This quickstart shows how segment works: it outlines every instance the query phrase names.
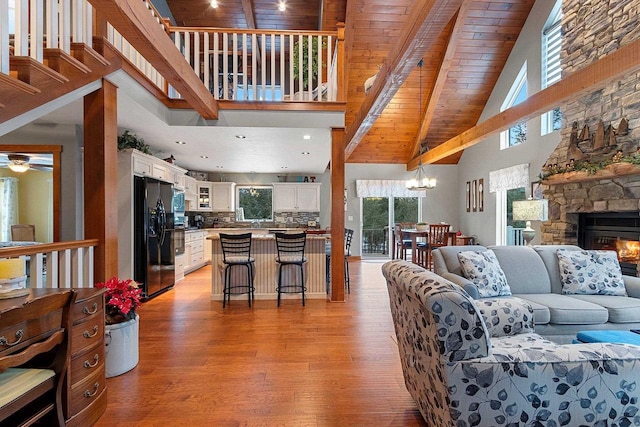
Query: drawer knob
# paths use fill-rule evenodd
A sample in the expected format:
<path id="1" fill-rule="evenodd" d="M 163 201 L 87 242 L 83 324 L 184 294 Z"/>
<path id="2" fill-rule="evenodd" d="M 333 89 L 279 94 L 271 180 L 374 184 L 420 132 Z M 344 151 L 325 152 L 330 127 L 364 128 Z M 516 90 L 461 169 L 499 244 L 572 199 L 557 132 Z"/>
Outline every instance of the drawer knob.
<path id="1" fill-rule="evenodd" d="M 15 333 L 16 340 L 13 342 L 9 342 L 7 338 L 5 336 L 1 336 L 0 339 L 0 345 L 8 347 L 14 346 L 21 342 L 22 339 L 24 335 L 24 330 L 20 329 Z"/>
<path id="2" fill-rule="evenodd" d="M 84 314 L 88 315 L 92 315 L 96 313 L 98 309 L 98 305 L 97 303 L 93 303 L 91 309 L 85 306 L 82 311 Z"/>
<path id="3" fill-rule="evenodd" d="M 97 354 L 95 354 L 93 358 L 94 362 L 95 363 L 91 363 L 89 360 L 85 360 L 83 364 L 84 368 L 93 368 L 96 366 L 97 366 L 99 359 L 99 355 Z"/>
<path id="4" fill-rule="evenodd" d="M 90 398 L 96 395 L 98 391 L 99 387 L 99 383 L 97 382 L 96 382 L 93 387 L 94 391 L 92 392 L 89 390 L 85 390 L 84 395 L 85 398 Z"/>
<path id="5" fill-rule="evenodd" d="M 93 334 L 92 334 L 88 331 L 84 331 L 83 333 L 83 337 L 87 338 L 91 338 L 95 337 L 98 333 L 99 329 L 98 325 L 95 325 L 93 328 Z"/>

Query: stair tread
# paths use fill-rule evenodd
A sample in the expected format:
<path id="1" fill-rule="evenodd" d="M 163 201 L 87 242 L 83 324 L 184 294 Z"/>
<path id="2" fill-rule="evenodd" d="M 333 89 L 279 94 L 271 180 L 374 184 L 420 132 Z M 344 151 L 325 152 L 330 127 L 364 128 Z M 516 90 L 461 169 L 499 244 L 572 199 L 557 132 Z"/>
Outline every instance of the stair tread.
<path id="1" fill-rule="evenodd" d="M 43 56 L 46 62 L 51 62 L 51 65 L 47 63 L 52 69 L 65 75 L 64 71 L 73 72 L 72 70 L 86 74 L 88 74 L 92 70 L 73 56 L 58 48 L 45 48 L 43 51 Z M 65 63 L 69 67 L 65 68 Z M 66 69 L 71 66 L 71 70 Z"/>
<path id="2" fill-rule="evenodd" d="M 63 75 L 28 56 L 12 56 L 10 59 L 10 69 L 13 71 L 18 69 L 18 74 L 24 72 L 29 74 L 28 79 L 37 78 L 50 80 L 54 80 L 60 83 L 65 83 L 69 81 L 69 79 Z M 23 78 L 19 77 L 21 81 Z"/>
<path id="3" fill-rule="evenodd" d="M 0 83 L 9 89 L 18 90 L 22 91 L 29 94 L 33 94 L 40 93 L 40 89 L 26 83 L 18 79 L 2 73 L 0 73 Z"/>

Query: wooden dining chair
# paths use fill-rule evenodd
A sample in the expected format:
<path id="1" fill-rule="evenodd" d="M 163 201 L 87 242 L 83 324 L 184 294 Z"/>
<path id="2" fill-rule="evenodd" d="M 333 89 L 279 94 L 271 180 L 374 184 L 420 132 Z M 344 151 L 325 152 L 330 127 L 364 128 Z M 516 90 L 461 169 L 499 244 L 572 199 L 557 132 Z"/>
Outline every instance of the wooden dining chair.
<path id="1" fill-rule="evenodd" d="M 28 241 L 32 242 L 35 241 L 35 225 L 31 224 L 12 224 L 11 227 L 11 237 L 12 241 Z"/>
<path id="2" fill-rule="evenodd" d="M 439 247 L 446 246 L 449 244 L 449 235 L 450 225 L 441 223 L 439 224 L 429 224 L 429 231 L 427 241 L 426 254 L 426 258 L 424 261 L 424 267 L 432 271 L 432 258 L 431 254 L 433 250 Z"/>
<path id="3" fill-rule="evenodd" d="M 399 224 L 394 225 L 394 240 L 395 244 L 394 250 L 394 254 L 393 258 L 407 259 L 407 253 L 411 248 L 411 239 L 405 239 L 402 230 L 400 223 Z"/>

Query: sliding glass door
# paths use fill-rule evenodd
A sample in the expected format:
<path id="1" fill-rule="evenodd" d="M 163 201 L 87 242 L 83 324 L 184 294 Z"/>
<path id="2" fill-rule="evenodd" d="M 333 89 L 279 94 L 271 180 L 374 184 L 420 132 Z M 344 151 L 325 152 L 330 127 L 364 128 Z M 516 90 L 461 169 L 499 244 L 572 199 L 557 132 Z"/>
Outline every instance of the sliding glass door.
<path id="1" fill-rule="evenodd" d="M 393 224 L 398 223 L 410 223 L 414 224 L 419 221 L 420 215 L 420 205 L 418 197 L 364 197 L 362 201 L 362 256 L 371 258 L 380 257 L 389 258 L 391 249 L 390 247 L 392 240 Z"/>

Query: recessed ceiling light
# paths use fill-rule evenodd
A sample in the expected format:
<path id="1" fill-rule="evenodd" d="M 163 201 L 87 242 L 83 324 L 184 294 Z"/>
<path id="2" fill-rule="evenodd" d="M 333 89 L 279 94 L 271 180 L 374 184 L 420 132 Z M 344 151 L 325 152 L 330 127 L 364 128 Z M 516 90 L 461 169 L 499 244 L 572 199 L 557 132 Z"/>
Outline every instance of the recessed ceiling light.
<path id="1" fill-rule="evenodd" d="M 204 159 L 208 159 L 208 156 L 204 155 L 201 155 L 200 158 Z"/>
<path id="2" fill-rule="evenodd" d="M 247 137 L 244 135 L 236 135 L 234 136 L 238 139 L 244 139 Z"/>
<path id="3" fill-rule="evenodd" d="M 281 169 L 286 169 L 289 167 L 285 166 L 282 166 Z"/>
<path id="4" fill-rule="evenodd" d="M 309 140 L 311 139 L 311 135 L 303 135 L 303 139 L 305 140 Z"/>
<path id="5" fill-rule="evenodd" d="M 301 153 L 304 155 L 308 155 L 311 153 L 309 152 L 305 152 L 307 151 Z"/>
<path id="6" fill-rule="evenodd" d="M 176 141 L 176 144 L 183 145 L 187 144 L 186 143 L 185 141 Z"/>
<path id="7" fill-rule="evenodd" d="M 210 3 L 211 7 L 215 9 L 216 8 L 218 8 L 218 4 L 217 0 L 211 0 Z"/>
<path id="8" fill-rule="evenodd" d="M 286 10 L 286 6 L 285 2 L 281 0 L 278 4 L 278 10 L 282 12 L 284 12 Z"/>
<path id="9" fill-rule="evenodd" d="M 224 167 L 221 165 L 217 165 L 216 168 L 221 169 Z"/>

